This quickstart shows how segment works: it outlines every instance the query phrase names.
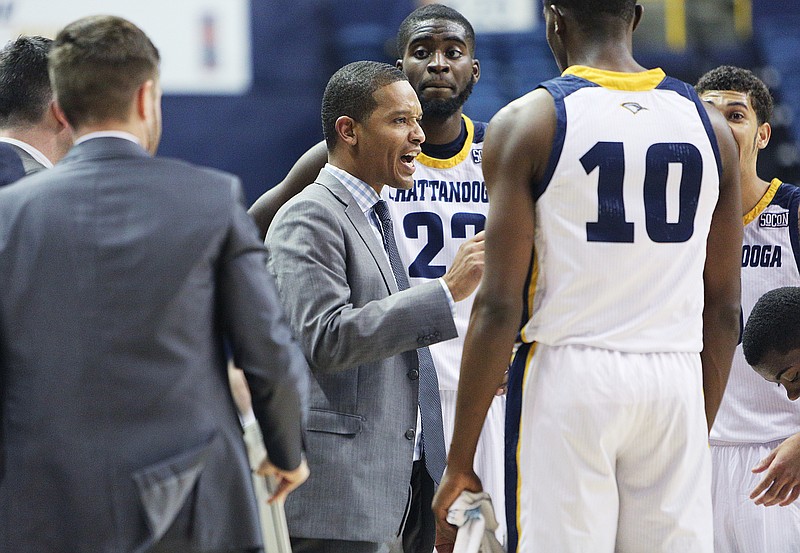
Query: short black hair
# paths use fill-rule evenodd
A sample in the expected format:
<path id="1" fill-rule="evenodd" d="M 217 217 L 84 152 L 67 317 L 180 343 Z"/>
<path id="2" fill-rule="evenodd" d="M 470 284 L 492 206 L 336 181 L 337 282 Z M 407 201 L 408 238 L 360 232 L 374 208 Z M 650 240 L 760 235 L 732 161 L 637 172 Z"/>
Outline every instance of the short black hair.
<path id="1" fill-rule="evenodd" d="M 0 128 L 12 128 L 32 126 L 41 122 L 47 111 L 53 96 L 48 73 L 48 56 L 53 40 L 39 36 L 20 36 L 16 40 L 10 41 L 0 50 Z"/>
<path id="2" fill-rule="evenodd" d="M 444 20 L 452 22 L 459 25 L 464 29 L 467 45 L 470 51 L 470 55 L 474 57 L 475 49 L 475 33 L 471 24 L 461 13 L 450 7 L 440 4 L 428 4 L 416 9 L 407 16 L 400 25 L 397 36 L 397 46 L 398 56 L 402 58 L 412 34 L 415 26 L 422 22 L 434 20 Z"/>
<path id="3" fill-rule="evenodd" d="M 575 18 L 582 29 L 591 34 L 597 34 L 602 32 L 602 27 L 598 25 L 598 16 L 603 15 L 618 18 L 627 23 L 631 22 L 635 14 L 636 0 L 543 0 L 544 6 L 555 5 L 566 8 Z"/>
<path id="4" fill-rule="evenodd" d="M 748 69 L 727 65 L 723 65 L 709 71 L 700 77 L 694 89 L 700 94 L 710 91 L 733 91 L 747 94 L 752 104 L 760 125 L 771 120 L 773 109 L 773 98 L 764 82 Z"/>
<path id="5" fill-rule="evenodd" d="M 370 61 L 357 61 L 344 66 L 334 73 L 328 82 L 323 95 L 321 115 L 322 119 L 323 133 L 329 152 L 333 149 L 337 141 L 337 136 L 335 126 L 337 119 L 342 116 L 348 116 L 358 122 L 366 121 L 377 106 L 374 94 L 378 89 L 398 81 L 407 81 L 407 77 L 397 68 L 386 63 Z"/>
<path id="6" fill-rule="evenodd" d="M 800 348 L 800 287 L 781 287 L 765 293 L 756 303 L 749 316 L 743 332 L 742 346 L 747 363 L 752 366 L 756 366 L 760 364 L 767 353 L 773 350 L 783 355 L 794 349 Z"/>

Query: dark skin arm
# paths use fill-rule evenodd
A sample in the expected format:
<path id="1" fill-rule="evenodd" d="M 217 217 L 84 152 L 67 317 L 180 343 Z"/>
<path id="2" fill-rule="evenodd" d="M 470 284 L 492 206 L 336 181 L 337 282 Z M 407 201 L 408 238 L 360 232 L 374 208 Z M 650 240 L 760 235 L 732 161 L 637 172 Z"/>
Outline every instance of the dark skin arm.
<path id="1" fill-rule="evenodd" d="M 534 204 L 529 183 L 542 176 L 548 158 L 555 129 L 555 111 L 552 97 L 541 88 L 514 102 L 499 112 L 490 122 L 483 152 L 483 168 L 490 200 L 490 207 L 485 230 L 486 242 L 484 276 L 473 307 L 463 352 L 456 410 L 456 424 L 448 459 L 448 467 L 433 502 L 433 509 L 437 522 L 437 544 L 453 544 L 455 539 L 455 528 L 446 522 L 447 510 L 463 490 L 481 491 L 481 482 L 473 471 L 473 459 L 483 422 L 496 390 L 502 382 L 523 312 L 522 293 L 533 249 L 534 229 Z"/>
<path id="2" fill-rule="evenodd" d="M 248 213 L 253 217 L 259 230 L 260 237 L 264 241 L 268 229 L 276 213 L 281 206 L 298 193 L 307 185 L 313 182 L 327 161 L 327 150 L 324 140 L 311 148 L 299 158 L 282 181 L 259 197 L 249 209 Z"/>
<path id="3" fill-rule="evenodd" d="M 723 396 L 739 334 L 741 250 L 743 229 L 741 221 L 741 198 L 738 149 L 732 134 L 724 118 L 715 108 L 705 106 L 717 137 L 723 168 L 720 180 L 720 194 L 712 219 L 707 244 L 707 254 L 704 272 L 703 348 L 701 355 L 706 416 L 709 430 L 712 426 Z"/>
<path id="4" fill-rule="evenodd" d="M 547 91 L 537 90 L 505 108 L 491 121 L 484 149 L 484 171 L 490 198 L 490 208 L 486 229 L 485 273 L 473 309 L 464 347 L 456 412 L 456 423 L 445 475 L 434 499 L 433 509 L 437 522 L 437 543 L 453 544 L 456 529 L 446 522 L 447 509 L 463 490 L 481 491 L 481 483 L 472 468 L 475 449 L 492 394 L 506 367 L 522 312 L 522 291 L 533 248 L 534 206 L 529 183 L 541 180 L 549 156 L 555 128 L 554 104 Z M 725 170 L 708 240 L 709 251 L 704 275 L 706 306 L 704 313 L 704 349 L 702 357 L 707 412 L 712 422 L 722 396 L 738 335 L 739 285 L 739 260 L 742 236 L 737 149 L 727 126 L 718 115 L 714 120 Z"/>

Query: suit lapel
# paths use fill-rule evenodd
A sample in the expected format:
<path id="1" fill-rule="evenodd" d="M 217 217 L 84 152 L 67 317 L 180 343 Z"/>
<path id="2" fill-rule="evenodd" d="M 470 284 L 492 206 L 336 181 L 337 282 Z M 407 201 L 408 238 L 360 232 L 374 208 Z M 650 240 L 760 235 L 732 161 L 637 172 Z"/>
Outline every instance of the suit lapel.
<path id="1" fill-rule="evenodd" d="M 379 269 L 385 283 L 390 293 L 396 293 L 398 289 L 394 276 L 382 243 L 379 242 L 370 223 L 358 204 L 344 185 L 332 175 L 323 169 L 320 173 L 316 182 L 330 190 L 345 207 L 345 214 L 370 252 Z"/>

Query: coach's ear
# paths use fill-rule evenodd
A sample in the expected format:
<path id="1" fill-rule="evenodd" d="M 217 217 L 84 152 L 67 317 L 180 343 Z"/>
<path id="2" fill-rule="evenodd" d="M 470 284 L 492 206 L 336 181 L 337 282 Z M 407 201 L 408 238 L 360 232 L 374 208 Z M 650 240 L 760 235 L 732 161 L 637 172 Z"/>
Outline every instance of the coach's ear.
<path id="1" fill-rule="evenodd" d="M 358 142 L 356 128 L 356 123 L 354 119 L 348 116 L 340 116 L 335 123 L 335 127 L 339 140 L 351 146 L 355 146 Z"/>

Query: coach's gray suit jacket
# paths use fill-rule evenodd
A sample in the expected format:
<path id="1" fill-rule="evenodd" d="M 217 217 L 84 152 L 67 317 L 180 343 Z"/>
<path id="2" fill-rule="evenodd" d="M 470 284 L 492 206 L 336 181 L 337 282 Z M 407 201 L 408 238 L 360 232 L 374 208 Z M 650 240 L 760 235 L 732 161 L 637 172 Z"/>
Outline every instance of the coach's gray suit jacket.
<path id="1" fill-rule="evenodd" d="M 407 505 L 413 453 L 419 384 L 417 348 L 457 336 L 447 296 L 437 280 L 399 292 L 382 245 L 361 210 L 346 188 L 324 168 L 316 181 L 279 210 L 267 236 L 270 265 L 292 327 L 302 345 L 312 370 L 310 409 L 306 430 L 307 452 L 311 473 L 310 480 L 287 499 L 286 508 L 290 535 L 297 537 L 380 542 L 390 541 L 398 535 Z"/>
<path id="2" fill-rule="evenodd" d="M 240 184 L 234 176 L 168 159 L 151 157 L 136 144 L 119 138 L 96 138 L 75 146 L 56 167 L 0 189 L 0 375 L 3 379 L 1 420 L 5 436 L 5 472 L 0 481 L 0 551 L 19 553 L 123 553 L 146 550 L 179 516 L 198 551 L 226 551 L 261 545 L 253 487 L 241 430 L 227 381 L 223 336 L 227 338 L 238 365 L 245 370 L 253 395 L 253 403 L 272 461 L 283 468 L 296 468 L 302 454 L 301 405 L 306 402 L 307 366 L 299 346 L 293 342 L 266 265 L 266 252 L 241 202 Z"/>

